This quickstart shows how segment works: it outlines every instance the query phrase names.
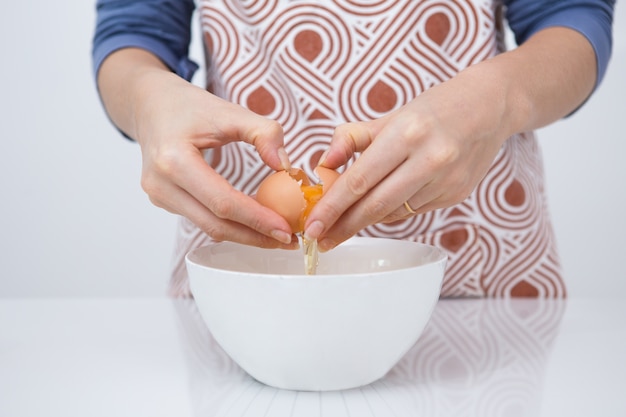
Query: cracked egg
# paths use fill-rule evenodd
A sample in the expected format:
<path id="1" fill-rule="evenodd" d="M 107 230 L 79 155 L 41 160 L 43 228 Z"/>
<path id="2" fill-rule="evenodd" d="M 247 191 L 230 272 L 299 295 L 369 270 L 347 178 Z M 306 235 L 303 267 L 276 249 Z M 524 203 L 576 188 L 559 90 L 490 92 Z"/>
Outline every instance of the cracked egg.
<path id="1" fill-rule="evenodd" d="M 256 197 L 257 201 L 264 206 L 270 208 L 285 218 L 291 227 L 293 233 L 299 233 L 303 232 L 305 222 L 309 214 L 322 195 L 328 191 L 340 174 L 334 170 L 319 166 L 314 171 L 320 181 L 313 184 L 302 169 L 295 168 L 285 171 L 279 171 L 269 175 L 260 185 Z"/>

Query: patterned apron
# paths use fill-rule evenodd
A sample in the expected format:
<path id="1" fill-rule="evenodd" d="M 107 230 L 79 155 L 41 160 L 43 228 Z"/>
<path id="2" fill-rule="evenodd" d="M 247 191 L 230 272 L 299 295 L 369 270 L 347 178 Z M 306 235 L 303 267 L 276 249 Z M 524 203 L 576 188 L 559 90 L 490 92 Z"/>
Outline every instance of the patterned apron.
<path id="1" fill-rule="evenodd" d="M 285 146 L 294 166 L 303 168 L 311 178 L 319 157 L 327 147 L 335 127 L 340 123 L 378 118 L 408 102 L 430 87 L 449 79 L 466 67 L 491 57 L 504 50 L 502 6 L 498 0 L 334 0 L 330 1 L 290 0 L 202 0 L 199 7 L 206 49 L 207 89 L 213 93 L 281 123 L 285 133 Z M 442 297 L 498 297 L 507 296 L 564 297 L 566 293 L 547 207 L 540 150 L 532 131 L 512 136 L 505 142 L 487 175 L 468 198 L 460 204 L 393 223 L 372 225 L 358 235 L 413 240 L 445 248 L 450 255 L 442 290 Z M 235 187 L 248 194 L 255 193 L 260 181 L 271 173 L 249 144 L 234 143 L 206 153 L 208 162 Z M 185 219 L 180 219 L 170 291 L 173 296 L 190 296 L 183 256 L 191 249 L 211 242 L 210 238 Z"/>

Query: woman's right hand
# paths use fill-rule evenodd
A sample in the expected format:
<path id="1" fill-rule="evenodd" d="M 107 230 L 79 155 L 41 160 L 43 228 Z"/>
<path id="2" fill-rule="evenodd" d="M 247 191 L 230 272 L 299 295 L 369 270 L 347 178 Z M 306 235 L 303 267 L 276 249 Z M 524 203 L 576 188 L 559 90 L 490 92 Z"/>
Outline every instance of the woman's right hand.
<path id="1" fill-rule="evenodd" d="M 273 211 L 262 206 L 252 198 L 233 188 L 229 182 L 214 171 L 203 157 L 203 150 L 220 147 L 232 141 L 243 141 L 255 146 L 260 158 L 274 170 L 286 169 L 289 164 L 283 145 L 283 133 L 280 124 L 220 98 L 184 80 L 167 69 L 156 57 L 140 49 L 128 48 L 113 53 L 104 62 L 98 75 L 98 85 L 103 102 L 110 117 L 119 128 L 140 144 L 143 162 L 141 184 L 154 205 L 186 217 L 212 238 L 219 241 L 227 240 L 260 247 L 272 247 L 297 248 L 297 243 L 287 222 Z"/>

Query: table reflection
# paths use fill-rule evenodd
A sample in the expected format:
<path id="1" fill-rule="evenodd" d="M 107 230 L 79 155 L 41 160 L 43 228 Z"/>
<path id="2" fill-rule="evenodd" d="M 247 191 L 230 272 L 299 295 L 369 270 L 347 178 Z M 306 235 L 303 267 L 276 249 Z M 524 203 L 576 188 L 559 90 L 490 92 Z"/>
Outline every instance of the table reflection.
<path id="1" fill-rule="evenodd" d="M 346 416 L 481 416 L 536 416 L 541 406 L 544 373 L 566 304 L 564 300 L 522 299 L 477 299 L 473 300 L 441 300 L 437 305 L 432 317 L 421 338 L 405 356 L 383 379 L 362 388 L 332 392 L 302 392 L 282 390 L 267 386 L 252 379 L 221 350 L 207 329 L 193 301 L 175 300 L 181 330 L 181 334 L 188 361 L 191 398 L 196 415 L 200 417 L 323 416 L 341 417 Z"/>

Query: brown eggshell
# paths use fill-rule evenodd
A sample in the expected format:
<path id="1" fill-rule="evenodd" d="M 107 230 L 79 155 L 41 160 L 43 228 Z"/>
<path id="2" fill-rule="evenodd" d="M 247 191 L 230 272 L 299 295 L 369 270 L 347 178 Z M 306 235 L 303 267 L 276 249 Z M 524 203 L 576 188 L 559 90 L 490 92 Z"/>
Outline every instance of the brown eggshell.
<path id="1" fill-rule="evenodd" d="M 319 181 L 322 185 L 323 189 L 323 193 L 325 193 L 331 188 L 335 181 L 340 175 L 338 172 L 332 169 L 319 166 L 314 169 L 315 173 L 319 179 Z"/>
<path id="2" fill-rule="evenodd" d="M 264 206 L 271 209 L 283 217 L 289 223 L 293 233 L 301 232 L 299 223 L 301 214 L 306 209 L 306 204 L 301 187 L 301 181 L 308 183 L 308 179 L 304 173 L 300 174 L 298 169 L 291 169 L 290 172 L 284 171 L 279 171 L 272 174 L 262 181 L 259 187 L 256 197 L 257 201 Z M 297 179 L 293 178 L 293 174 Z"/>
<path id="3" fill-rule="evenodd" d="M 306 174 L 302 169 L 296 168 L 291 168 L 288 172 L 291 177 L 295 180 L 297 181 L 301 181 L 302 186 L 303 185 L 310 185 L 310 181 Z"/>

